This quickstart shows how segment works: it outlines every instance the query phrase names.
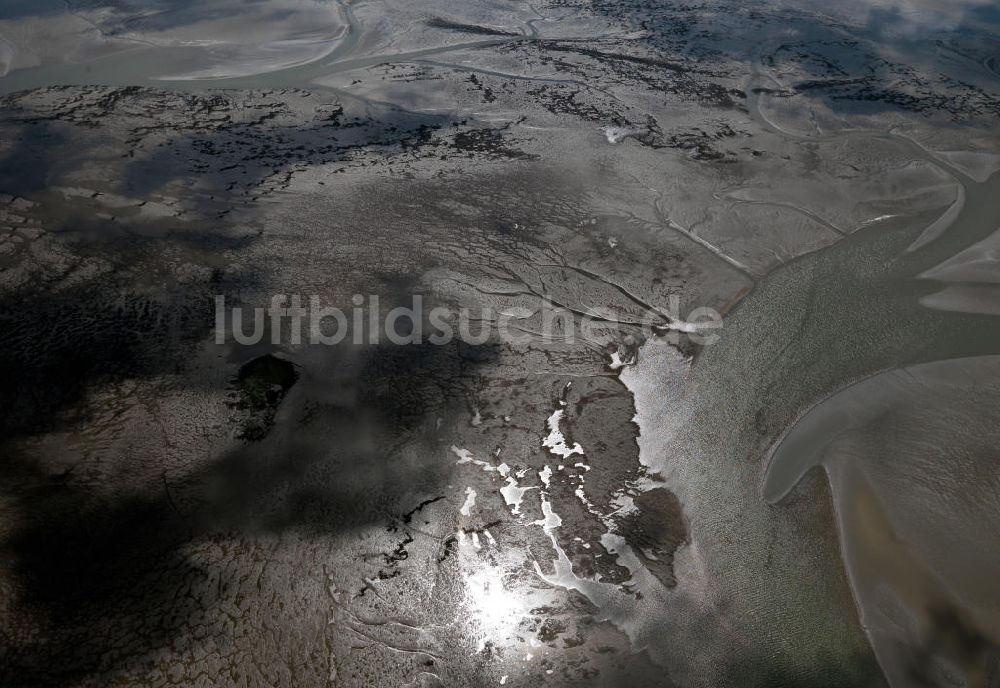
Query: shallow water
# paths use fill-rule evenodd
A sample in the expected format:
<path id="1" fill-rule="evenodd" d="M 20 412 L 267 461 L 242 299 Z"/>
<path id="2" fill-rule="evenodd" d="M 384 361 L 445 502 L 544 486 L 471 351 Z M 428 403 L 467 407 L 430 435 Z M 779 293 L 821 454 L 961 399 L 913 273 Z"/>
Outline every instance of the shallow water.
<path id="1" fill-rule="evenodd" d="M 982 544 L 990 541 L 1000 526 L 998 516 L 1000 477 L 996 470 L 996 411 L 1000 406 L 1000 356 L 943 360 L 895 369 L 858 382 L 817 405 L 799 420 L 773 451 L 764 484 L 764 498 L 771 502 L 780 502 L 811 467 L 822 465 L 830 478 L 846 563 L 865 626 L 891 683 L 904 685 L 915 666 L 923 666 L 931 682 L 940 683 L 947 674 L 960 676 L 966 685 L 985 685 L 987 671 L 982 654 L 986 647 L 1000 643 L 1000 629 L 995 612 L 1000 603 L 994 575 L 1000 565 L 1000 552 Z"/>
<path id="2" fill-rule="evenodd" d="M 43 5 L 24 12 L 30 18 L 0 16 L 0 36 L 7 36 L 3 86 L 5 92 L 54 84 L 142 84 L 151 82 L 247 78 L 289 69 L 327 58 L 354 39 L 350 6 L 304 0 L 272 0 L 248 5 L 228 0 L 200 4 L 177 0 L 150 4 L 122 2 L 78 7 L 70 3 L 69 12 L 61 11 L 65 4 L 56 2 L 46 13 Z M 34 39 L 42 35 L 47 44 L 40 47 Z"/>
<path id="3" fill-rule="evenodd" d="M 993 553 L 982 546 L 996 529 L 996 461 L 989 436 L 995 424 L 1000 376 L 997 359 L 978 355 L 1000 353 L 1000 323 L 992 316 L 996 311 L 971 298 L 941 299 L 932 280 L 993 282 L 1000 277 L 1000 262 L 987 248 L 996 237 L 1000 174 L 981 183 L 929 156 L 924 159 L 945 168 L 964 188 L 960 201 L 904 248 L 908 229 L 849 239 L 826 255 L 806 256 L 787 267 L 747 299 L 727 322 L 725 349 L 745 347 L 757 368 L 741 385 L 728 369 L 726 392 L 741 391 L 749 404 L 767 389 L 780 389 L 791 410 L 820 392 L 874 374 L 813 407 L 771 451 L 762 489 L 763 499 L 779 506 L 811 466 L 822 465 L 829 475 L 845 559 L 863 623 L 892 685 L 908 685 L 915 670 L 934 685 L 946 685 L 958 675 L 965 685 L 985 685 L 988 668 L 983 649 L 1000 642 L 993 620 L 999 600 L 986 582 L 999 569 Z M 721 352 L 712 351 L 694 369 L 709 365 Z"/>
<path id="4" fill-rule="evenodd" d="M 909 686 L 915 672 L 935 685 L 950 685 L 957 671 L 966 685 L 983 685 L 987 661 L 981 651 L 951 650 L 963 635 L 966 615 L 987 647 L 999 641 L 990 621 L 998 599 L 978 581 L 946 574 L 961 570 L 995 572 L 998 563 L 971 542 L 988 542 L 996 516 L 996 461 L 972 427 L 991 424 L 997 413 L 996 390 L 1000 388 L 995 358 L 971 358 L 931 365 L 962 373 L 971 388 L 952 380 L 939 390 L 923 383 L 911 364 L 1000 353 L 1000 323 L 992 297 L 983 292 L 958 292 L 933 280 L 994 282 L 1000 275 L 1000 263 L 991 248 L 999 225 L 1000 174 L 974 176 L 896 132 L 854 128 L 796 132 L 755 88 L 763 82 L 751 79 L 747 94 L 751 112 L 760 123 L 788 140 L 831 144 L 853 140 L 877 142 L 945 172 L 961 189 L 952 207 L 917 221 L 886 218 L 825 249 L 796 258 L 767 276 L 726 318 L 721 340 L 688 364 L 657 339 L 646 344 L 638 367 L 622 376 L 636 398 L 643 461 L 663 475 L 691 514 L 693 540 L 697 547 L 677 576 L 725 581 L 753 588 L 753 599 L 775 600 L 792 592 L 782 581 L 811 578 L 822 557 L 815 530 L 783 520 L 789 515 L 809 513 L 804 500 L 816 497 L 811 486 L 799 497 L 793 491 L 810 466 L 824 465 L 829 472 L 845 563 L 864 626 L 891 684 Z M 949 560 L 949 571 L 920 574 L 921 593 L 907 596 L 907 580 L 899 578 L 902 559 L 880 552 L 872 537 L 897 542 L 893 518 L 934 513 L 933 531 L 942 536 L 924 541 L 913 523 L 906 542 L 915 546 L 903 568 Z M 815 591 L 782 601 L 802 613 L 834 618 L 852 613 L 837 587 L 818 582 Z M 887 439 L 900 437 L 894 421 L 907 408 L 924 414 L 923 433 L 894 445 Z M 864 433 L 864 419 L 879 419 L 882 435 L 864 435 L 870 442 L 851 445 L 851 462 L 830 449 L 839 440 Z M 783 628 L 749 623 L 745 633 L 779 637 L 809 632 L 789 615 Z M 982 483 L 957 460 L 953 480 L 947 480 L 950 462 L 970 444 Z M 775 437 L 812 405 L 817 404 L 766 458 L 760 438 Z M 854 512 L 861 501 L 890 516 L 861 525 Z M 909 481 L 921 484 L 943 474 L 939 493 L 898 489 Z M 704 593 L 702 605 L 717 604 L 733 591 L 712 583 Z M 666 607 L 693 627 L 698 619 L 685 602 Z M 753 58 L 759 66 L 780 41 L 764 42 Z M 880 466 L 880 481 L 858 482 L 866 466 Z M 944 620 L 954 607 L 936 602 L 963 599 L 954 624 Z M 877 376 L 824 401 L 832 391 L 873 375 Z M 776 577 L 762 581 L 755 573 L 767 567 Z M 890 454 L 907 458 L 887 464 Z M 756 79 L 773 78 L 760 69 Z M 912 393 L 897 394 L 899 383 Z"/>

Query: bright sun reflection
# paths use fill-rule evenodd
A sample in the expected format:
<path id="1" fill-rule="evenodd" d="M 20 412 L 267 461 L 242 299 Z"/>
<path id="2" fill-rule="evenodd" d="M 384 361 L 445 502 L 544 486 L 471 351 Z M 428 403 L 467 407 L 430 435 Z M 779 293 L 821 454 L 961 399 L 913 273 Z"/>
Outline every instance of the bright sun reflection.
<path id="1" fill-rule="evenodd" d="M 527 603 L 517 594 L 507 589 L 504 585 L 501 569 L 487 565 L 478 570 L 465 576 L 466 592 L 465 604 L 471 614 L 473 623 L 477 626 L 479 642 L 477 652 L 484 650 L 488 642 L 497 643 L 509 637 L 527 613 Z"/>

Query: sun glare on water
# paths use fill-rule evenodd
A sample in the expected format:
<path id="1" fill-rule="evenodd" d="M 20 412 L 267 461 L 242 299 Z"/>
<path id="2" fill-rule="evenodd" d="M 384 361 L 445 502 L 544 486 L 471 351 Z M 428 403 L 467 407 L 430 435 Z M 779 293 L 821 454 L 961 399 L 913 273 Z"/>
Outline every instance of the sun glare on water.
<path id="1" fill-rule="evenodd" d="M 477 652 L 483 651 L 488 643 L 499 643 L 510 637 L 527 613 L 528 605 L 522 597 L 504 585 L 501 569 L 487 565 L 481 569 L 465 576 L 466 593 L 465 604 L 470 614 L 472 623 L 477 628 L 478 640 Z"/>

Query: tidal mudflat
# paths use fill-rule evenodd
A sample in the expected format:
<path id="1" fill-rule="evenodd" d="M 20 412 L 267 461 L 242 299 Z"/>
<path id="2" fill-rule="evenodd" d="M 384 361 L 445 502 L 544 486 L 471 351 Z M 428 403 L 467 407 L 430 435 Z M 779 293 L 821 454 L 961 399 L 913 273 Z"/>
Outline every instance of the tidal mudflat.
<path id="1" fill-rule="evenodd" d="M 1000 686 L 1000 459 L 996 422 L 1000 407 L 1000 16 L 992 2 L 859 1 L 828 7 L 793 1 L 457 3 L 190 0 L 12 2 L 0 6 L 0 474 L 0 684 L 15 686 L 938 686 Z M 405 307 L 478 314 L 463 337 L 401 344 L 376 333 L 319 345 L 267 313 L 291 294 L 341 312 L 356 330 Z M 697 338 L 696 313 L 720 314 L 710 340 Z M 221 302 L 247 315 L 239 326 L 216 310 Z"/>

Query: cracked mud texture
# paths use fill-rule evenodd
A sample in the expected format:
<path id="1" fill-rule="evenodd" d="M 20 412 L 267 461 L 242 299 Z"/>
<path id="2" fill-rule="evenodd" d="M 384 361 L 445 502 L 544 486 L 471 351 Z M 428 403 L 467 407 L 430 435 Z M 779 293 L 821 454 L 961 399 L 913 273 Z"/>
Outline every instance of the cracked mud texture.
<path id="1" fill-rule="evenodd" d="M 989 241 L 1000 158 L 997 18 L 985 2 L 913 10 L 909 3 L 849 3 L 825 11 L 800 3 L 662 2 L 429 3 L 268 0 L 249 8 L 226 2 L 70 2 L 10 3 L 0 11 L 0 380 L 0 685 L 29 686 L 905 686 L 914 674 L 934 685 L 998 685 L 997 629 L 959 606 L 925 609 L 919 594 L 899 597 L 929 619 L 929 636 L 895 636 L 868 597 L 842 547 L 864 550 L 835 515 L 840 494 L 811 472 L 786 502 L 771 506 L 759 495 L 767 449 L 805 410 L 859 377 L 917 361 L 1000 353 L 987 305 L 997 296 Z M 354 295 L 378 295 L 381 316 L 421 295 L 425 306 L 520 314 L 518 340 L 398 346 L 386 340 L 309 346 L 266 324 L 260 344 L 216 343 L 215 297 L 250 314 L 277 294 L 299 294 L 351 312 Z M 721 344 L 709 348 L 656 336 L 701 306 L 726 314 Z M 574 340 L 542 334 L 544 300 L 574 322 L 600 308 L 599 328 Z M 900 283 L 947 264 L 958 288 L 977 287 L 975 300 L 922 286 L 894 299 Z M 907 252 L 942 219 L 952 218 L 943 242 Z M 883 303 L 911 324 L 886 330 Z M 893 490 L 883 473 L 872 472 L 872 490 Z"/>

